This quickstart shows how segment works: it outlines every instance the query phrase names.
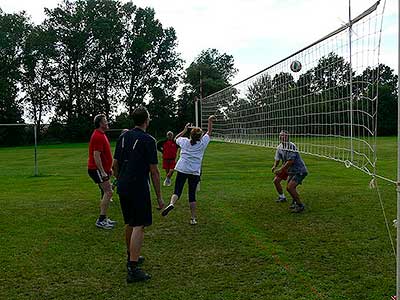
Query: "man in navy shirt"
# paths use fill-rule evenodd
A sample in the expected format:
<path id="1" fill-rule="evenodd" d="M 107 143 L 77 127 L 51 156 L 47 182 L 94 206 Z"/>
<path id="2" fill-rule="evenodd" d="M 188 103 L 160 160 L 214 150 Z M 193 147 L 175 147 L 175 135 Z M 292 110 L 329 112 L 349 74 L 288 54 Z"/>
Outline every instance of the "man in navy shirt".
<path id="1" fill-rule="evenodd" d="M 144 281 L 152 277 L 138 267 L 145 260 L 140 255 L 142 245 L 144 237 L 144 227 L 152 225 L 152 217 L 150 193 L 150 186 L 149 182 L 151 177 L 160 209 L 164 207 L 164 203 L 161 196 L 160 185 L 160 174 L 157 166 L 158 162 L 157 156 L 156 141 L 152 136 L 146 133 L 150 121 L 150 117 L 147 109 L 143 107 L 138 107 L 133 113 L 133 119 L 135 124 L 135 128 L 124 133 L 118 140 L 114 156 L 114 174 L 118 180 L 117 189 L 120 198 L 121 208 L 126 226 L 125 233 L 128 256 L 127 269 L 128 273 L 127 278 L 127 282 Z"/>

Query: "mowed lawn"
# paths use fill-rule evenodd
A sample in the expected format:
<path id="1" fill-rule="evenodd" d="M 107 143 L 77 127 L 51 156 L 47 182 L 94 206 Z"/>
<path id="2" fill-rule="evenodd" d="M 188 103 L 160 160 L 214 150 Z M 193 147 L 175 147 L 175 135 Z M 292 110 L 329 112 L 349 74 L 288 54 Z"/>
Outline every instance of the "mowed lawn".
<path id="1" fill-rule="evenodd" d="M 146 229 L 143 255 L 147 258 L 143 268 L 154 276 L 148 283 L 126 284 L 125 249 L 123 238 L 123 223 L 117 194 L 108 215 L 119 222 L 113 231 L 98 230 L 94 224 L 98 215 L 99 191 L 89 178 L 86 171 L 87 144 L 68 144 L 39 147 L 39 165 L 40 177 L 33 177 L 33 151 L 31 147 L 0 148 L 0 299 L 211 299 L 388 299 L 395 293 L 395 259 L 386 228 L 377 192 L 368 187 L 370 177 L 356 170 L 345 168 L 343 164 L 309 156 L 303 156 L 310 173 L 299 190 L 306 204 L 306 211 L 301 214 L 290 214 L 287 204 L 276 204 L 270 169 L 274 151 L 258 147 L 212 142 L 205 153 L 201 190 L 198 194 L 198 226 L 190 226 L 186 191 L 175 209 L 165 218 L 161 217 L 154 204 L 153 225 Z M 379 139 L 378 155 L 381 160 L 379 172 L 392 178 L 396 175 L 396 138 Z M 379 186 L 389 223 L 395 218 L 396 199 L 395 186 L 379 180 Z M 163 188 L 164 201 L 168 201 L 173 189 Z M 395 228 L 390 225 L 391 235 L 395 239 Z"/>

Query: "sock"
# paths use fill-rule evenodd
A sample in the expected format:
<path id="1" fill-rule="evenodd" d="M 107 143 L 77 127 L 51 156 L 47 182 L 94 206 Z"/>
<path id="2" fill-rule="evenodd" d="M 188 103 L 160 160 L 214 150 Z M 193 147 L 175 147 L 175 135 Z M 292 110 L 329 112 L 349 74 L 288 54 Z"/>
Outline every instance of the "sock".
<path id="1" fill-rule="evenodd" d="M 99 218 L 100 223 L 101 222 L 105 220 L 106 219 L 106 215 L 100 215 Z"/>
<path id="2" fill-rule="evenodd" d="M 137 266 L 138 262 L 136 261 L 129 261 L 128 264 L 130 268 L 135 269 Z"/>
<path id="3" fill-rule="evenodd" d="M 280 194 L 279 193 L 279 198 L 286 198 L 284 194 L 284 193 Z"/>

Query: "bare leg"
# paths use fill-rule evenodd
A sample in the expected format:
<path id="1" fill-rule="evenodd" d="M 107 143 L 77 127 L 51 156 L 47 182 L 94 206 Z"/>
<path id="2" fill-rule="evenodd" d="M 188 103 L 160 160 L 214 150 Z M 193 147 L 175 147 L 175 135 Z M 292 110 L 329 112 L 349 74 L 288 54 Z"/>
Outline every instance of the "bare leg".
<path id="1" fill-rule="evenodd" d="M 130 261 L 138 262 L 143 242 L 144 236 L 144 227 L 142 226 L 135 226 L 137 227 L 132 227 L 132 232 L 130 242 Z"/>
<path id="2" fill-rule="evenodd" d="M 132 226 L 126 225 L 125 230 L 125 237 L 127 249 L 128 252 L 130 252 L 130 244 L 133 228 Z"/>
<path id="3" fill-rule="evenodd" d="M 295 202 L 300 205 L 302 203 L 300 199 L 299 195 L 296 188 L 298 184 L 294 180 L 290 180 L 292 181 L 289 181 L 287 186 L 287 190 L 292 197 Z"/>
<path id="4" fill-rule="evenodd" d="M 283 189 L 281 183 L 282 179 L 280 177 L 276 176 L 273 181 L 275 187 L 277 192 L 278 192 L 279 195 L 282 195 L 283 193 Z"/>
<path id="5" fill-rule="evenodd" d="M 167 174 L 167 177 L 170 178 L 171 178 L 174 172 L 174 169 L 170 169 Z"/>
<path id="6" fill-rule="evenodd" d="M 109 180 L 99 184 L 102 189 L 104 193 L 103 197 L 100 203 L 100 215 L 107 215 L 107 210 L 110 203 L 110 199 L 111 199 L 113 194 L 112 187 Z"/>
<path id="7" fill-rule="evenodd" d="M 189 205 L 190 205 L 191 217 L 192 219 L 196 219 L 196 202 L 194 201 L 195 202 L 190 202 Z"/>

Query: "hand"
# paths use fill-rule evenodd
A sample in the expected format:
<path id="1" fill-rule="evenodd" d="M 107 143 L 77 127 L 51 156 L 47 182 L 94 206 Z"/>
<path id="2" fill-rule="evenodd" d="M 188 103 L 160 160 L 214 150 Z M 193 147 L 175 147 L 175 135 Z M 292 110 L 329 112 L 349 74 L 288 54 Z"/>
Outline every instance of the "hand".
<path id="1" fill-rule="evenodd" d="M 217 119 L 215 115 L 210 115 L 208 119 L 208 121 L 215 122 Z"/>
<path id="2" fill-rule="evenodd" d="M 162 198 L 161 198 L 156 201 L 158 201 L 158 205 L 157 210 L 162 210 L 165 206 L 165 204 Z"/>
<path id="3" fill-rule="evenodd" d="M 186 124 L 184 129 L 186 130 L 193 125 L 190 123 L 188 123 Z"/>
<path id="4" fill-rule="evenodd" d="M 271 169 L 272 173 L 275 173 L 276 167 L 277 166 L 273 166 Z"/>

